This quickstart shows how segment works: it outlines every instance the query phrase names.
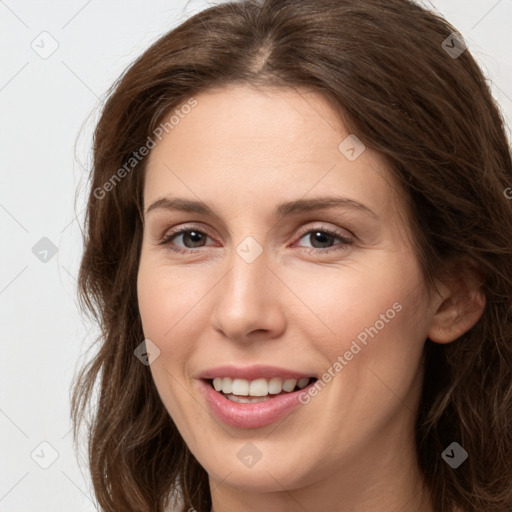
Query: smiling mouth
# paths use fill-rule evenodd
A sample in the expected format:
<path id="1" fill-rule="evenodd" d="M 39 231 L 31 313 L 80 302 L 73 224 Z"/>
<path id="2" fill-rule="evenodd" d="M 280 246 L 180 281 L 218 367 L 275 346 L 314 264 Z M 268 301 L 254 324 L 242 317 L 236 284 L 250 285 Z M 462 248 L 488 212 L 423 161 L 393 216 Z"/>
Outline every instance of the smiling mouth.
<path id="1" fill-rule="evenodd" d="M 282 395 L 286 395 L 297 392 L 318 380 L 316 377 L 307 377 L 300 379 L 283 379 L 276 377 L 269 379 L 261 378 L 250 381 L 243 379 L 232 379 L 228 377 L 217 377 L 213 379 L 206 380 L 213 389 L 227 399 L 239 403 L 257 403 L 270 400 L 275 397 Z"/>

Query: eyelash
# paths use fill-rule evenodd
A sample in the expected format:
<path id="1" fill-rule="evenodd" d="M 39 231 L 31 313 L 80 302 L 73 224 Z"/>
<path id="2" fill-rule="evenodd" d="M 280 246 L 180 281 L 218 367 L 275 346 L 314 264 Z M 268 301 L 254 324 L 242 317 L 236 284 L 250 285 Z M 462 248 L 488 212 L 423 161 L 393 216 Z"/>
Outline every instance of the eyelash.
<path id="1" fill-rule="evenodd" d="M 342 249 L 353 244 L 353 240 L 350 239 L 333 230 L 321 227 L 318 227 L 307 230 L 300 234 L 299 240 L 305 236 L 316 232 L 320 232 L 338 239 L 342 242 L 336 246 L 324 249 L 300 247 L 305 250 L 309 253 L 314 252 L 323 253 L 323 254 Z M 168 249 L 169 249 L 177 253 L 194 253 L 204 248 L 203 247 L 182 249 L 184 248 L 173 247 L 170 243 L 173 238 L 182 234 L 194 231 L 212 238 L 210 234 L 203 230 L 200 230 L 193 226 L 189 226 L 172 232 L 164 236 L 158 245 L 168 245 Z"/>

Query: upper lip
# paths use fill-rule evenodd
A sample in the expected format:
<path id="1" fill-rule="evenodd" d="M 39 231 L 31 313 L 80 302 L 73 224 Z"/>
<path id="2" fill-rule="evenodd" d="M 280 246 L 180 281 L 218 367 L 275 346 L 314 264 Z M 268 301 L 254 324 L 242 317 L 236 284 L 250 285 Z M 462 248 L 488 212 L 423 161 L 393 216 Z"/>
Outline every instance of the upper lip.
<path id="1" fill-rule="evenodd" d="M 199 379 L 213 379 L 217 377 L 225 377 L 245 379 L 250 381 L 260 378 L 265 378 L 269 379 L 273 377 L 277 377 L 283 379 L 297 379 L 315 377 L 314 373 L 306 373 L 276 366 L 260 365 L 241 366 L 225 365 L 208 369 L 200 373 Z"/>

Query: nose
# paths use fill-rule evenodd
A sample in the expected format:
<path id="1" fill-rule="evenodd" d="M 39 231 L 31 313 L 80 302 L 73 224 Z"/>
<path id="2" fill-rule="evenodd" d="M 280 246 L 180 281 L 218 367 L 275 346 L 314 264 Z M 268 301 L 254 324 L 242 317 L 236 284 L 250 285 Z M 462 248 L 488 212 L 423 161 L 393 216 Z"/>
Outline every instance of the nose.
<path id="1" fill-rule="evenodd" d="M 216 288 L 213 299 L 215 303 L 211 320 L 213 328 L 224 336 L 236 342 L 247 343 L 263 338 L 278 338 L 285 329 L 286 321 L 283 299 L 284 285 L 278 277 L 279 272 L 275 269 L 269 267 L 275 267 L 269 259 L 265 250 L 253 261 L 245 257 L 242 252 L 238 253 L 234 248 L 229 263 L 229 269 Z"/>

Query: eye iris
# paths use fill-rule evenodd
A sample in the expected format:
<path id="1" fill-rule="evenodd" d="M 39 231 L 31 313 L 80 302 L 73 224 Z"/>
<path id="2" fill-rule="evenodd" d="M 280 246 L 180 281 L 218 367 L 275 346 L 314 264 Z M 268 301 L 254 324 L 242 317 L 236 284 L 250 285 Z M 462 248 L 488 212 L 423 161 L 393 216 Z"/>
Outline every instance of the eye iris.
<path id="1" fill-rule="evenodd" d="M 310 234 L 310 242 L 311 240 L 313 246 L 316 246 L 313 242 L 313 240 L 320 243 L 321 247 L 322 248 L 326 247 L 330 245 L 329 240 L 333 238 L 332 236 L 321 231 L 315 231 Z M 327 242 L 325 241 L 327 238 Z"/>
<path id="2" fill-rule="evenodd" d="M 200 247 L 201 242 L 204 242 L 204 238 L 202 233 L 197 231 L 191 230 L 188 231 L 184 233 L 183 234 L 183 240 L 184 242 L 187 237 L 191 239 L 192 239 L 192 247 L 195 247 L 194 243 L 195 244 L 199 244 Z M 188 243 L 184 245 L 188 246 Z"/>

